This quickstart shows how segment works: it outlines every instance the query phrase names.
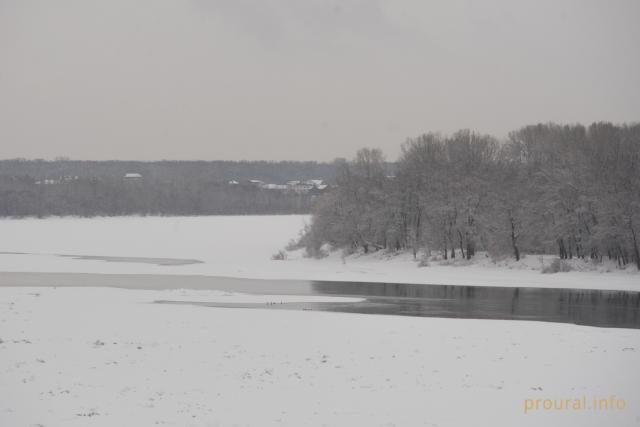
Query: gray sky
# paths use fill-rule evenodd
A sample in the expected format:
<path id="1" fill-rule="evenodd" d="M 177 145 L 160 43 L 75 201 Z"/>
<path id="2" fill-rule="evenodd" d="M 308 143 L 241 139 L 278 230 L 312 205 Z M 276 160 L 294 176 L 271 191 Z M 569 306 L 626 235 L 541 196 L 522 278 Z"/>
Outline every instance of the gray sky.
<path id="1" fill-rule="evenodd" d="M 428 131 L 448 132 L 467 127 L 501 136 L 522 125 L 540 122 L 638 121 L 640 115 L 640 1 L 538 0 L 431 1 L 423 0 L 41 0 L 0 0 L 0 157 L 52 158 L 63 155 L 76 159 L 301 159 L 330 160 L 338 156 L 351 157 L 359 146 L 381 147 L 391 160 L 397 156 L 400 144 L 408 137 Z"/>

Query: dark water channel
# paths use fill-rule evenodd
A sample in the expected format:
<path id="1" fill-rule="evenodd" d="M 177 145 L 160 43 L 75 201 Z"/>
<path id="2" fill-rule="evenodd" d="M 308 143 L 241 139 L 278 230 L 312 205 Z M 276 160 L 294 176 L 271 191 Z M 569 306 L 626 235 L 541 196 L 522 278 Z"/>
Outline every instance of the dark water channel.
<path id="1" fill-rule="evenodd" d="M 228 303 L 157 301 L 166 304 L 189 304 L 225 308 L 247 308 L 285 310 L 309 310 L 379 315 L 540 321 L 606 327 L 640 329 L 640 292 L 622 291 L 522 287 L 501 287 L 404 284 L 398 283 L 381 283 L 244 279 L 202 276 L 154 275 L 126 275 L 63 273 L 0 273 L 0 286 L 102 286 L 135 289 L 206 289 L 266 295 L 313 295 L 359 297 L 365 300 L 358 302 L 316 302 L 267 304 L 261 303 Z"/>

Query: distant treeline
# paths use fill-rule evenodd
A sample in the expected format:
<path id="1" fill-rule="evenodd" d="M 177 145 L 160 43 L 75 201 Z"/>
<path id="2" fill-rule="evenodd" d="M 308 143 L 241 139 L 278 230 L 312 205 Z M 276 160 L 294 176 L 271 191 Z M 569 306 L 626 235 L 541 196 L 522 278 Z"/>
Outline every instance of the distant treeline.
<path id="1" fill-rule="evenodd" d="M 479 250 L 485 250 L 494 256 L 512 255 L 517 260 L 525 253 L 556 253 L 563 259 L 576 257 L 597 260 L 608 257 L 623 265 L 634 262 L 640 270 L 640 125 L 615 125 L 608 123 L 595 123 L 589 126 L 546 124 L 528 126 L 510 133 L 506 141 L 466 130 L 447 136 L 431 133 L 409 139 L 403 146 L 394 179 L 385 176 L 383 154 L 377 149 L 361 149 L 353 160 L 339 165 L 336 178 L 337 187 L 320 198 L 315 208 L 312 224 L 301 241 L 312 254 L 319 255 L 325 243 L 349 250 L 411 250 L 416 255 L 438 253 L 445 259 L 453 257 L 471 258 Z"/>
<path id="2" fill-rule="evenodd" d="M 84 161 L 62 160 L 51 161 L 14 159 L 0 161 L 0 216 L 46 216 L 55 215 L 106 216 L 138 214 L 148 215 L 273 214 L 310 212 L 315 195 L 263 189 L 249 183 L 248 180 L 260 180 L 266 183 L 282 183 L 292 180 L 321 179 L 330 183 L 335 181 L 335 163 L 297 162 L 168 161 L 150 162 L 110 161 Z M 141 178 L 125 179 L 125 174 L 139 174 Z M 229 185 L 228 181 L 238 181 L 237 185 Z"/>
<path id="3" fill-rule="evenodd" d="M 278 162 L 260 161 L 155 161 L 151 162 L 133 161 L 91 161 L 60 159 L 53 161 L 16 159 L 0 160 L 0 176 L 29 177 L 37 180 L 54 179 L 66 176 L 75 176 L 88 179 L 118 179 L 129 173 L 139 173 L 148 181 L 176 182 L 181 181 L 198 181 L 221 182 L 231 180 L 241 181 L 254 179 L 274 183 L 283 183 L 290 180 L 321 179 L 331 182 L 335 179 L 335 167 L 333 163 L 324 163 L 308 161 L 282 161 Z"/>

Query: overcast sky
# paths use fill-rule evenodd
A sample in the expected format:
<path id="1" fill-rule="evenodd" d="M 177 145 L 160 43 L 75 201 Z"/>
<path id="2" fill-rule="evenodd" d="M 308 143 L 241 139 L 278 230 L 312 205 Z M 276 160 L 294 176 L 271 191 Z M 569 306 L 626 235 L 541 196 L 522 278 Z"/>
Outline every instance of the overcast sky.
<path id="1" fill-rule="evenodd" d="M 460 128 L 470 128 L 502 137 L 515 128 L 537 122 L 639 121 L 640 113 L 640 1 L 491 0 L 477 1 L 377 0 L 0 0 L 0 158 L 52 158 L 63 155 L 74 159 L 299 159 L 330 160 L 336 157 L 351 157 L 357 148 L 367 146 L 382 148 L 391 160 L 397 156 L 400 144 L 408 137 L 428 131 L 452 132 Z"/>

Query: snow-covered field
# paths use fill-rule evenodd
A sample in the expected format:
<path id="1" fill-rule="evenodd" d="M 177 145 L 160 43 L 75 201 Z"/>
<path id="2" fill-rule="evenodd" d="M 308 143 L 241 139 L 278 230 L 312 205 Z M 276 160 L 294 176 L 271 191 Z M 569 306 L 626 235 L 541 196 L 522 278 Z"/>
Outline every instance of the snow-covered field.
<path id="1" fill-rule="evenodd" d="M 637 426 L 640 400 L 640 330 L 603 329 L 543 323 L 393 317 L 327 313 L 229 309 L 150 304 L 154 299 L 183 299 L 183 292 L 76 288 L 0 288 L 0 426 L 310 426 L 508 426 L 523 425 Z M 626 401 L 625 410 L 589 411 L 524 411 L 525 399 L 608 399 L 611 394 Z M 208 298 L 218 300 L 235 297 L 213 292 Z"/>
<path id="2" fill-rule="evenodd" d="M 241 302 L 344 300 L 327 297 L 262 296 L 191 290 L 148 291 L 100 288 L 40 288 L 0 287 L 0 426 L 414 426 L 519 425 L 632 426 L 640 423 L 640 330 L 595 328 L 553 323 L 397 317 L 314 312 L 216 308 L 187 305 L 153 304 L 158 300 Z M 468 267 L 436 266 L 420 268 L 407 256 L 382 261 L 377 256 L 348 258 L 345 263 L 337 253 L 322 261 L 301 258 L 299 253 L 282 262 L 269 258 L 295 236 L 307 218 L 302 216 L 265 217 L 38 219 L 0 221 L 0 251 L 13 253 L 0 254 L 0 271 L 181 274 L 201 274 L 248 277 L 579 287 L 637 289 L 640 276 L 629 272 L 578 272 L 543 275 L 525 262 L 501 268 L 484 262 Z M 203 263 L 183 265 L 162 265 L 79 259 L 59 255 L 197 259 Z M 544 401 L 583 400 L 590 406 L 594 398 L 626 403 L 624 409 L 592 409 L 543 410 Z M 524 410 L 538 400 L 539 410 Z"/>
<path id="3" fill-rule="evenodd" d="M 290 254 L 286 261 L 271 261 L 271 256 L 297 236 L 309 216 L 249 216 L 219 217 L 125 217 L 84 219 L 76 218 L 52 218 L 48 219 L 0 220 L 0 271 L 29 272 L 61 272 L 159 274 L 191 274 L 254 278 L 335 280 L 472 285 L 562 287 L 604 289 L 640 290 L 640 276 L 632 266 L 624 271 L 613 269 L 606 273 L 601 270 L 548 274 L 540 274 L 541 260 L 539 256 L 527 256 L 519 264 L 512 261 L 496 265 L 490 259 L 479 257 L 474 264 L 466 266 L 432 264 L 428 267 L 419 268 L 409 253 L 391 257 L 381 254 L 366 256 L 353 256 L 343 259 L 338 251 L 323 260 L 305 259 L 301 250 Z M 58 255 L 76 255 L 192 259 L 204 261 L 196 264 L 172 266 L 133 262 L 107 262 L 100 260 L 75 259 Z M 551 258 L 546 256 L 542 263 L 549 263 Z"/>

